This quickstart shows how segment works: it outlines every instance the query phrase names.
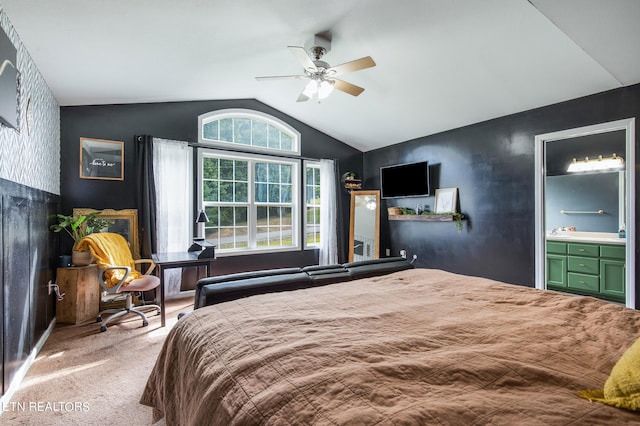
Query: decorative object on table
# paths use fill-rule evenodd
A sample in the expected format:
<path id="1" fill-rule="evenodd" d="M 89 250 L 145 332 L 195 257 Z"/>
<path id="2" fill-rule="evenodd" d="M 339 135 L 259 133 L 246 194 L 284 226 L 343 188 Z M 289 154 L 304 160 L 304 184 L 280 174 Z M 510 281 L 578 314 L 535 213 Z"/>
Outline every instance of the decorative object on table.
<path id="1" fill-rule="evenodd" d="M 362 186 L 362 181 L 358 177 L 356 173 L 352 172 L 345 172 L 341 178 L 343 186 L 348 193 L 354 190 L 360 190 Z"/>
<path id="2" fill-rule="evenodd" d="M 121 141 L 113 141 L 80 137 L 80 178 L 89 179 L 114 180 L 124 180 L 124 143 Z"/>
<path id="3" fill-rule="evenodd" d="M 199 252 L 198 257 L 200 259 L 211 258 L 215 258 L 215 245 L 211 244 L 206 241 L 204 237 L 194 238 L 192 245 L 188 248 L 187 252 Z M 200 211 L 196 219 L 196 225 L 199 227 L 201 223 L 203 224 L 209 222 L 208 216 L 204 210 L 200 210 Z"/>
<path id="4" fill-rule="evenodd" d="M 403 213 L 403 209 L 400 207 L 388 207 L 387 210 L 389 216 L 402 215 Z"/>
<path id="5" fill-rule="evenodd" d="M 453 213 L 457 211 L 457 202 L 458 188 L 444 188 L 440 189 L 436 189 L 435 198 L 435 213 Z"/>
<path id="6" fill-rule="evenodd" d="M 90 250 L 81 250 L 77 249 L 78 242 L 88 235 L 98 231 L 108 226 L 108 221 L 101 217 L 99 211 L 94 211 L 93 213 L 69 216 L 60 214 L 57 215 L 58 220 L 57 224 L 51 225 L 50 229 L 55 232 L 60 232 L 64 230 L 73 239 L 74 243 L 72 251 L 71 262 L 74 266 L 84 266 L 89 265 L 92 261 L 92 256 Z"/>
<path id="7" fill-rule="evenodd" d="M 87 208 L 73 208 L 73 215 L 77 217 L 90 214 L 95 212 L 99 213 L 100 218 L 106 220 L 106 225 L 94 232 L 112 232 L 122 235 L 127 241 L 131 250 L 134 259 L 140 259 L 140 253 L 138 235 L 138 213 L 137 209 L 129 209 L 117 210 L 109 209 L 99 210 Z"/>

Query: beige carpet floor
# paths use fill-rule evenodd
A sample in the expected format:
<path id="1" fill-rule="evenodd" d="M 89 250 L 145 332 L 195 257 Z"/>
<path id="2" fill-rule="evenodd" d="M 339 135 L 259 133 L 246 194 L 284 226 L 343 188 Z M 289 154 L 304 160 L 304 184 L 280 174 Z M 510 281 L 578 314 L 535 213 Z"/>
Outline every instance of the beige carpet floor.
<path id="1" fill-rule="evenodd" d="M 108 331 L 101 333 L 99 324 L 91 321 L 76 325 L 57 325 L 18 389 L 0 417 L 0 425 L 152 425 L 151 408 L 138 403 L 147 379 L 168 332 L 176 322 L 178 313 L 191 311 L 193 306 L 193 296 L 187 298 L 168 300 L 166 304 L 166 327 L 160 327 L 160 316 L 153 313 L 148 316 L 149 326 L 141 327 L 142 321 L 138 316 L 130 315 L 109 324 Z M 163 420 L 155 425 L 164 425 Z"/>

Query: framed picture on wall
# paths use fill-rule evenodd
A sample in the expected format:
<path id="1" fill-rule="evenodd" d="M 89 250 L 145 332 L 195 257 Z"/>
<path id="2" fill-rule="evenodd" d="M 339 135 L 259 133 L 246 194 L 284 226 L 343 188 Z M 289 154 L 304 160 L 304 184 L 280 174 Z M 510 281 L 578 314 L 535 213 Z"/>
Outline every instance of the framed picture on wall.
<path id="1" fill-rule="evenodd" d="M 121 141 L 115 141 L 87 138 L 80 138 L 80 178 L 87 179 L 118 180 L 124 180 L 124 143 Z"/>
<path id="2" fill-rule="evenodd" d="M 436 189 L 435 198 L 435 213 L 452 213 L 457 211 L 457 200 L 458 188 L 443 188 L 441 189 Z"/>

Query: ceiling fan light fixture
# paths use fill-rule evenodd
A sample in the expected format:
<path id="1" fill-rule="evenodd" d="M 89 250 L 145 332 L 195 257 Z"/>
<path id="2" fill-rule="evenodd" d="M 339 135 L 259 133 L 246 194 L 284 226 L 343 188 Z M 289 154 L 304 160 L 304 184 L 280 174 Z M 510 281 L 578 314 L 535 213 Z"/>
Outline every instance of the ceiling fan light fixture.
<path id="1" fill-rule="evenodd" d="M 311 98 L 317 93 L 319 89 L 319 85 L 317 80 L 313 79 L 309 81 L 305 87 L 305 88 L 302 93 L 309 98 Z"/>
<path id="2" fill-rule="evenodd" d="M 318 99 L 324 99 L 328 97 L 334 89 L 334 85 L 333 81 L 326 80 L 322 80 L 318 86 Z"/>

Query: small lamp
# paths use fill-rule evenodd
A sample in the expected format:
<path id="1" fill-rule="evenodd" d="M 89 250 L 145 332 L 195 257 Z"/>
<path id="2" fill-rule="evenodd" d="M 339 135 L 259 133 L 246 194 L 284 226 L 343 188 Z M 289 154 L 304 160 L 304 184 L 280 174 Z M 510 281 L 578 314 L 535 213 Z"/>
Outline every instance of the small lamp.
<path id="1" fill-rule="evenodd" d="M 212 245 L 206 242 L 204 237 L 200 238 L 194 238 L 193 243 L 189 248 L 187 252 L 201 252 L 198 254 L 198 258 L 213 258 L 215 255 L 215 245 Z M 201 209 L 197 217 L 195 223 L 197 224 L 210 222 L 207 216 L 205 210 Z"/>

